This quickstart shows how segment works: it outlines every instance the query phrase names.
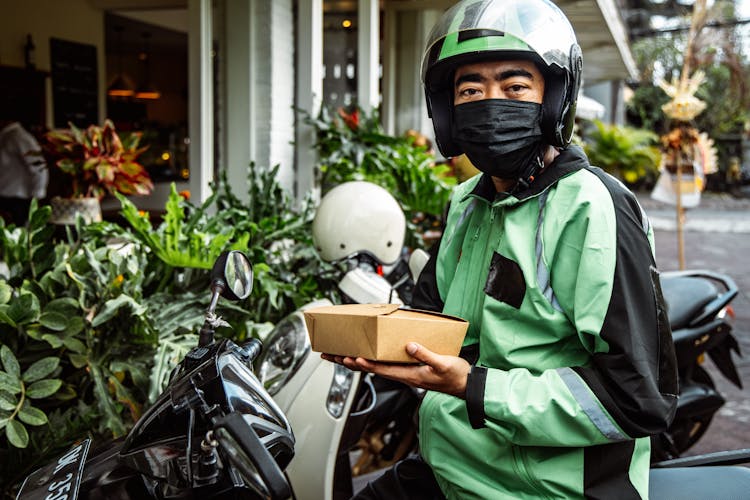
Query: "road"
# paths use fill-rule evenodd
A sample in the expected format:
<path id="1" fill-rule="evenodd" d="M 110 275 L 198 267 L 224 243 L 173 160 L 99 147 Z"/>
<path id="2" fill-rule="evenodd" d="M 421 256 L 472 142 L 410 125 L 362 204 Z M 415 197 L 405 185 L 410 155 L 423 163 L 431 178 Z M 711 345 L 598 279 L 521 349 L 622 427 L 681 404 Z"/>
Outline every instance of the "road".
<path id="1" fill-rule="evenodd" d="M 687 269 L 707 269 L 729 274 L 736 282 L 740 291 L 732 305 L 735 313 L 734 332 L 740 344 L 743 357 L 735 358 L 745 389 L 738 389 L 719 374 L 711 361 L 706 361 L 706 367 L 712 375 L 718 389 L 726 397 L 726 403 L 715 416 L 707 432 L 701 439 L 686 455 L 741 448 L 750 448 L 750 198 L 740 200 L 714 196 L 705 198 L 705 204 L 688 211 L 684 227 L 684 255 Z M 657 266 L 663 271 L 678 269 L 678 245 L 675 212 L 673 208 L 655 204 L 641 199 L 655 229 Z"/>

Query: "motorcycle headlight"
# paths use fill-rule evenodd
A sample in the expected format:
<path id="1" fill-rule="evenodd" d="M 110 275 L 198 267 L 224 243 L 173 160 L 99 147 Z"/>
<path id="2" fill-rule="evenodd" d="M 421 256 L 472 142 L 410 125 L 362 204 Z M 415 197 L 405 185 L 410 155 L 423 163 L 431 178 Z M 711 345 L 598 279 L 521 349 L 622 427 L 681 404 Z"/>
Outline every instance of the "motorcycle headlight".
<path id="1" fill-rule="evenodd" d="M 296 372 L 311 350 L 307 329 L 301 313 L 295 312 L 279 322 L 269 334 L 265 342 L 265 346 L 257 361 L 257 375 L 267 391 L 273 396 L 279 391 Z"/>

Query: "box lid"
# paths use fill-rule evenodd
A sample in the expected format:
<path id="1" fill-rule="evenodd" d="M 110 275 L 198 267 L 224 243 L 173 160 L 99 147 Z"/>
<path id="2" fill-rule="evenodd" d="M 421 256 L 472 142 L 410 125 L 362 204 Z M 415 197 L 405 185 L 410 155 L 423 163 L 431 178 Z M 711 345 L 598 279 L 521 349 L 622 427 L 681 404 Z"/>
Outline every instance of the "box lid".
<path id="1" fill-rule="evenodd" d="M 343 314 L 355 316 L 365 316 L 370 317 L 374 315 L 387 315 L 392 313 L 400 308 L 402 304 L 345 304 L 341 305 L 336 305 L 317 307 L 305 312 L 316 315 L 323 314 L 332 314 L 339 315 Z"/>

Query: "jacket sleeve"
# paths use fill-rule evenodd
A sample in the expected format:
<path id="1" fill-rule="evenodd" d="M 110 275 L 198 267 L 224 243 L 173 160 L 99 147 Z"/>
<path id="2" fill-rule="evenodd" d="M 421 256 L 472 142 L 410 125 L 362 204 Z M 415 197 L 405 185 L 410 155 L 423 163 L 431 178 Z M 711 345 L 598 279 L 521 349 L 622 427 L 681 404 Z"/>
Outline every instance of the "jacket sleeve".
<path id="1" fill-rule="evenodd" d="M 505 369 L 474 367 L 467 383 L 467 410 L 473 427 L 489 427 L 506 436 L 508 440 L 520 445 L 563 446 L 584 446 L 624 440 L 655 434 L 665 429 L 673 418 L 677 396 L 676 362 L 670 331 L 650 243 L 652 232 L 636 200 L 629 192 L 614 184 L 608 186 L 612 201 L 594 209 L 591 204 L 582 204 L 572 213 L 566 214 L 550 270 L 552 285 L 562 311 L 574 327 L 583 346 L 589 353 L 589 361 L 581 366 L 562 367 L 535 373 L 523 368 Z"/>

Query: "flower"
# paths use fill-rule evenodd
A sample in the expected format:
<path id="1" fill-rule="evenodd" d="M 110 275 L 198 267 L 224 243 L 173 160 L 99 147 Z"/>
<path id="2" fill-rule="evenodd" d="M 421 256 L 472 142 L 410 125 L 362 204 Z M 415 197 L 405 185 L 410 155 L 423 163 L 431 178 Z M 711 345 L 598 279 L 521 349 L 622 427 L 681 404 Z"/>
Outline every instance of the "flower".
<path id="1" fill-rule="evenodd" d="M 338 108 L 338 114 L 343 120 L 346 125 L 352 130 L 356 130 L 359 126 L 359 113 L 358 109 L 354 109 L 351 113 L 347 113 L 344 108 Z"/>
<path id="2" fill-rule="evenodd" d="M 139 148 L 141 133 L 133 133 L 123 140 L 117 133 L 111 120 L 105 120 L 104 126 L 91 125 L 84 130 L 76 128 L 71 122 L 68 129 L 53 130 L 44 135 L 43 148 L 59 169 L 72 177 L 73 198 L 96 197 L 100 199 L 107 194 L 118 192 L 127 195 L 147 195 L 153 190 L 153 184 L 144 166 L 137 162 L 138 157 L 147 147 Z"/>

